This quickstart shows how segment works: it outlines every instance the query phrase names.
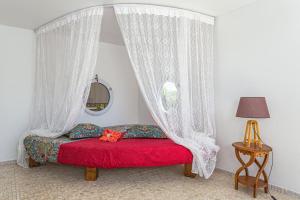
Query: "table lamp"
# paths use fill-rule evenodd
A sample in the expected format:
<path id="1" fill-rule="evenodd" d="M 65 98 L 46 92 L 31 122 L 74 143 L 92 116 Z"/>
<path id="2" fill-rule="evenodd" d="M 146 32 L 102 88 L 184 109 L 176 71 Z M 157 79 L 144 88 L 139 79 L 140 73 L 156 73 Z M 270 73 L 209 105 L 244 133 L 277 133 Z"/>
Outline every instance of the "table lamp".
<path id="1" fill-rule="evenodd" d="M 265 97 L 241 97 L 239 103 L 236 115 L 236 117 L 246 118 L 250 118 L 252 119 L 247 121 L 244 139 L 244 145 L 250 148 L 250 144 L 252 143 L 255 145 L 259 145 L 257 146 L 262 147 L 262 140 L 261 140 L 259 128 L 258 123 L 255 119 L 254 121 L 253 118 L 270 118 L 270 116 L 267 105 Z M 252 140 L 252 130 L 254 134 L 254 138 Z"/>

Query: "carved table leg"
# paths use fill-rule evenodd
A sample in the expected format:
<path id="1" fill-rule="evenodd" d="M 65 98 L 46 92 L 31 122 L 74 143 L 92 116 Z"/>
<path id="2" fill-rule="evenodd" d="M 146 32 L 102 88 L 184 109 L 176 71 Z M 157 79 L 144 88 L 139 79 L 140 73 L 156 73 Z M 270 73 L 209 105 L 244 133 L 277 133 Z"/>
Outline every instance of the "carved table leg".
<path id="1" fill-rule="evenodd" d="M 85 168 L 85 180 L 90 181 L 96 181 L 96 180 L 98 176 L 98 172 L 97 168 L 87 168 L 89 167 Z"/>
<path id="2" fill-rule="evenodd" d="M 241 158 L 239 154 L 239 152 L 236 148 L 235 153 L 237 158 L 242 165 L 243 166 L 247 164 L 241 159 Z M 249 176 L 248 169 L 249 168 L 245 168 L 245 172 L 246 176 Z"/>
<path id="3" fill-rule="evenodd" d="M 248 162 L 246 163 L 241 159 L 239 151 L 236 150 L 236 155 L 238 159 L 242 165 L 242 167 L 240 167 L 237 171 L 235 175 L 235 189 L 238 190 L 238 180 L 240 173 L 244 170 L 246 171 L 246 175 L 248 174 L 248 170 L 247 168 L 254 163 L 255 159 L 255 154 L 251 153 L 250 156 L 250 158 Z"/>
<path id="4" fill-rule="evenodd" d="M 192 172 L 192 164 L 185 164 L 184 167 L 184 175 L 187 177 L 193 178 L 197 175 L 193 173 Z"/>
<path id="5" fill-rule="evenodd" d="M 254 187 L 253 197 L 255 198 L 256 196 L 256 188 L 258 187 L 257 183 L 258 184 L 259 179 L 261 175 L 262 174 L 263 174 L 264 180 L 265 185 L 264 188 L 265 193 L 268 193 L 269 190 L 268 185 L 268 177 L 265 171 L 264 170 L 265 166 L 266 167 L 268 161 L 269 155 L 270 154 L 265 154 L 265 156 L 262 164 L 259 163 L 257 159 L 255 159 L 255 162 L 259 169 L 258 173 L 257 171 L 256 179 Z"/>

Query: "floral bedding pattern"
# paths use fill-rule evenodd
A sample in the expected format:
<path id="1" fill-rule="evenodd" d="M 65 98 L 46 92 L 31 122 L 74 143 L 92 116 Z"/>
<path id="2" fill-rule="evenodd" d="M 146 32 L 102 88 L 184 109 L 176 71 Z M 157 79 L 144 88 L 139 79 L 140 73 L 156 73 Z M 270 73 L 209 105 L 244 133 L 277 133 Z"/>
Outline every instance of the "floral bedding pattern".
<path id="1" fill-rule="evenodd" d="M 60 145 L 66 143 L 70 142 L 74 142 L 75 141 L 68 138 L 69 137 L 64 136 L 57 138 L 52 138 L 37 136 L 27 136 L 24 140 L 24 144 L 27 154 L 35 161 L 40 163 L 51 162 L 57 163 L 57 158 Z"/>
<path id="2" fill-rule="evenodd" d="M 127 132 L 124 136 L 124 138 L 158 138 L 160 139 L 167 138 L 165 134 L 161 129 L 160 127 L 153 125 L 137 125 L 133 126 L 128 129 L 127 128 Z"/>
<path id="3" fill-rule="evenodd" d="M 104 129 L 96 125 L 88 123 L 81 123 L 76 126 L 66 134 L 69 134 L 69 138 L 74 139 L 88 138 L 95 137 L 99 137 L 101 136 Z"/>
<path id="4" fill-rule="evenodd" d="M 163 132 L 159 126 L 151 125 L 141 125 L 136 124 L 132 125 L 125 125 L 117 126 L 105 127 L 105 129 L 109 129 L 120 132 L 124 132 L 125 133 L 123 137 L 124 138 L 161 138 L 159 139 L 167 138 L 167 137 L 164 132 Z"/>

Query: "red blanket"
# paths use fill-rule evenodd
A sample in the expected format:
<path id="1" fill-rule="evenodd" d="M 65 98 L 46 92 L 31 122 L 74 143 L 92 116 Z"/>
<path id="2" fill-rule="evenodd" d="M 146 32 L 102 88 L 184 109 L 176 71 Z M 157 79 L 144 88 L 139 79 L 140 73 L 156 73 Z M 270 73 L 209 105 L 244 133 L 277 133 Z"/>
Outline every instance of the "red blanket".
<path id="1" fill-rule="evenodd" d="M 115 168 L 138 167 L 165 166 L 171 165 L 191 163 L 193 158 L 191 152 L 183 146 L 179 145 L 168 139 L 123 139 L 114 143 L 98 141 L 100 140 L 97 138 L 91 138 L 93 139 L 82 140 L 74 142 L 63 144 L 60 147 L 58 155 L 58 163 L 65 164 L 88 167 L 105 168 Z"/>

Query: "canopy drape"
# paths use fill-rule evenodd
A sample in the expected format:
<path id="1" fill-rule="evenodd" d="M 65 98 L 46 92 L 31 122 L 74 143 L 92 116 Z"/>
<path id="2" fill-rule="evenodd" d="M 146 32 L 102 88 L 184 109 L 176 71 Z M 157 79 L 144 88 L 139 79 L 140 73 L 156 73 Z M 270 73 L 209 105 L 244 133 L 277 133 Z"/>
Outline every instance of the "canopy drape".
<path id="1" fill-rule="evenodd" d="M 215 132 L 213 78 L 213 28 L 214 18 L 197 13 L 179 9 L 148 5 L 130 5 L 115 5 L 114 7 L 117 18 L 132 65 L 142 94 L 155 122 L 166 132 L 167 136 L 175 142 L 188 148 L 192 153 L 194 158 L 192 171 L 206 178 L 210 177 L 215 167 L 216 161 L 216 157 L 219 147 L 215 145 Z"/>
<path id="2" fill-rule="evenodd" d="M 20 139 L 18 153 L 18 164 L 24 167 L 27 167 L 26 157 L 23 143 L 23 139 L 28 135 L 32 134 L 40 136 L 53 137 L 57 137 L 62 135 L 74 126 L 87 101 L 90 84 L 93 78 L 93 75 L 96 64 L 99 47 L 100 37 L 100 33 L 103 11 L 103 7 L 93 7 L 78 11 L 58 19 L 39 28 L 36 32 L 36 68 L 34 97 L 30 120 L 29 130 Z"/>

